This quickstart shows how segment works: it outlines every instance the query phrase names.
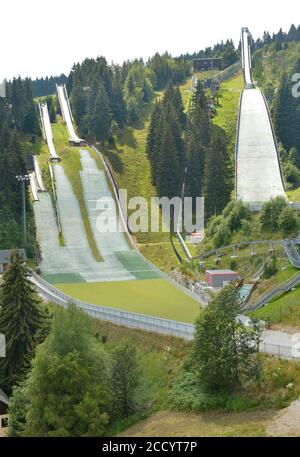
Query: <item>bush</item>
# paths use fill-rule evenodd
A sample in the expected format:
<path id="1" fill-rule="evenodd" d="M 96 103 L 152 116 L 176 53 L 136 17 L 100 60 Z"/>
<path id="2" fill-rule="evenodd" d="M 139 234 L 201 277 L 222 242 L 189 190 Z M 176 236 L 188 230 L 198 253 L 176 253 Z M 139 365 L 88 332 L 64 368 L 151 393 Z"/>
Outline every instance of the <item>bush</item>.
<path id="1" fill-rule="evenodd" d="M 236 269 L 238 264 L 236 260 L 237 259 L 231 259 L 230 262 L 230 268 L 231 270 L 235 270 Z"/>
<path id="2" fill-rule="evenodd" d="M 222 392 L 211 394 L 202 391 L 197 382 L 195 373 L 191 372 L 186 372 L 175 382 L 168 398 L 170 406 L 175 409 L 183 411 L 187 411 L 204 412 L 220 410 L 228 412 L 240 412 L 261 407 L 261 401 L 257 399 L 242 398 L 241 396 L 232 394 L 232 395 Z"/>
<path id="3" fill-rule="evenodd" d="M 219 225 L 213 238 L 213 241 L 215 248 L 228 245 L 230 241 L 231 237 L 231 232 L 226 222 L 223 222 L 223 223 Z"/>
<path id="4" fill-rule="evenodd" d="M 268 279 L 269 278 L 273 276 L 277 271 L 276 258 L 274 257 L 270 258 L 267 258 L 267 259 L 264 266 L 264 277 Z"/>
<path id="5" fill-rule="evenodd" d="M 288 207 L 287 207 L 282 210 L 282 211 L 279 217 L 278 224 L 279 229 L 286 233 L 290 232 L 296 229 L 297 227 L 297 218 L 295 212 L 292 208 Z"/>
<path id="6" fill-rule="evenodd" d="M 287 206 L 287 202 L 284 197 L 277 197 L 270 200 L 264 204 L 261 211 L 260 218 L 261 225 L 263 230 L 268 231 L 272 231 L 274 232 L 278 230 L 279 218 L 281 213 Z"/>
<path id="7" fill-rule="evenodd" d="M 300 183 L 300 172 L 298 168 L 293 164 L 290 162 L 286 162 L 284 165 L 283 169 L 285 178 L 288 183 L 292 184 L 292 187 L 294 187 L 298 184 Z"/>
<path id="8" fill-rule="evenodd" d="M 231 207 L 231 209 L 229 213 L 226 218 L 227 222 L 231 231 L 237 230 L 241 227 L 243 219 L 244 220 L 250 220 L 251 216 L 251 213 L 248 207 L 241 201 L 236 201 Z"/>
<path id="9" fill-rule="evenodd" d="M 220 215 L 216 216 L 213 216 L 211 217 L 207 227 L 206 233 L 208 237 L 213 238 L 219 226 L 223 223 L 224 223 L 224 217 Z"/>

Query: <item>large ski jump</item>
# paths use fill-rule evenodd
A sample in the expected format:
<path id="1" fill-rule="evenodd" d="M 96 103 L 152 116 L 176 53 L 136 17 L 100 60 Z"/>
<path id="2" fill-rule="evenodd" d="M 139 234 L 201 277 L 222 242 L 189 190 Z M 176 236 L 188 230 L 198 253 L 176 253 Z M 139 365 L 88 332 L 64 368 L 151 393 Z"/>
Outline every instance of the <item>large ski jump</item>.
<path id="1" fill-rule="evenodd" d="M 51 158 L 51 160 L 55 161 L 59 161 L 61 159 L 60 158 L 57 154 L 53 141 L 53 135 L 50 120 L 47 104 L 48 103 L 43 103 L 39 104 L 39 109 L 43 130 L 44 136 L 46 140 Z"/>
<path id="2" fill-rule="evenodd" d="M 69 141 L 71 145 L 77 146 L 84 145 L 85 141 L 83 139 L 79 138 L 75 131 L 73 124 L 73 118 L 67 92 L 65 85 L 58 85 L 56 86 L 58 98 L 60 104 L 63 121 L 65 122 L 70 136 L 70 140 Z"/>
<path id="3" fill-rule="evenodd" d="M 245 83 L 245 89 L 242 93 L 241 97 L 239 113 L 236 152 L 236 198 L 244 201 L 252 210 L 257 211 L 262 207 L 263 203 L 276 196 L 281 196 L 285 197 L 285 192 L 275 136 L 273 131 L 271 118 L 268 109 L 266 101 L 261 91 L 253 86 L 251 70 L 251 59 L 250 44 L 251 36 L 247 28 L 243 28 L 241 36 L 242 48 L 242 61 Z"/>

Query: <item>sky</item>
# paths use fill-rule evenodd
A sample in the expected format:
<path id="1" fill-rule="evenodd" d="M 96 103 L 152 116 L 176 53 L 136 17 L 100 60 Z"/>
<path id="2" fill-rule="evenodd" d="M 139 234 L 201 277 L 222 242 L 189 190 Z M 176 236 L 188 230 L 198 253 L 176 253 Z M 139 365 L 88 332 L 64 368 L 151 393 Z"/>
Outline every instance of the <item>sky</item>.
<path id="1" fill-rule="evenodd" d="M 299 9 L 299 0 L 287 0 L 280 2 L 265 0 L 252 0 L 247 8 L 241 1 L 223 0 L 77 0 L 2 0 L 0 7 L 0 80 L 18 75 L 36 77 L 69 73 L 74 62 L 81 62 L 84 58 L 104 55 L 109 62 L 121 63 L 125 60 L 137 57 L 147 58 L 157 52 L 169 51 L 174 56 L 187 52 L 194 52 L 231 37 L 237 46 L 241 27 L 247 26 L 255 38 L 262 35 L 263 31 L 277 32 L 281 26 L 284 30 L 288 30 L 291 24 L 300 22 Z"/>

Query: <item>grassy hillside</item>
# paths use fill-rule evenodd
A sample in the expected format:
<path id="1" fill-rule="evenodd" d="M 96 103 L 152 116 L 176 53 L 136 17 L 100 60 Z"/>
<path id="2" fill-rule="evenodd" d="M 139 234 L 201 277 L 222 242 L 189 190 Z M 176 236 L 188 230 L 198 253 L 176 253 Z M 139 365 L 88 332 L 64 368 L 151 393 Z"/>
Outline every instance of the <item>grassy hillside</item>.
<path id="1" fill-rule="evenodd" d="M 281 296 L 273 300 L 262 308 L 249 314 L 253 316 L 262 319 L 266 321 L 272 326 L 276 326 L 276 328 L 281 328 L 285 329 L 286 326 L 292 327 L 294 331 L 300 331 L 300 287 L 298 286 L 295 290 L 282 294 Z"/>
<path id="2" fill-rule="evenodd" d="M 232 78 L 222 83 L 218 92 L 217 97 L 217 112 L 214 118 L 214 123 L 224 129 L 228 137 L 230 150 L 234 152 L 234 148 L 236 133 L 236 127 L 240 94 L 244 87 L 244 79 L 242 74 L 238 74 Z"/>
<path id="3" fill-rule="evenodd" d="M 253 56 L 254 71 L 253 76 L 257 79 L 258 83 L 264 87 L 268 84 L 275 88 L 279 86 L 280 79 L 283 73 L 292 71 L 296 61 L 299 57 L 300 53 L 300 43 L 293 42 L 289 42 L 287 49 L 277 51 L 274 45 L 266 46 L 262 49 L 255 52 Z"/>
<path id="4" fill-rule="evenodd" d="M 104 342 L 105 349 L 110 352 L 118 345 L 124 343 L 132 344 L 136 348 L 138 359 L 142 372 L 141 383 L 138 393 L 139 408 L 137 412 L 114 426 L 110 431 L 110 437 L 117 434 L 124 436 L 265 436 L 267 426 L 274 416 L 277 410 L 290 404 L 300 394 L 300 371 L 299 364 L 270 357 L 263 356 L 263 370 L 261 384 L 248 386 L 246 390 L 240 390 L 232 393 L 232 401 L 231 408 L 227 411 L 193 412 L 186 412 L 167 411 L 170 407 L 168 396 L 174 382 L 180 373 L 190 344 L 180 339 L 119 326 L 106 322 L 90 318 L 94 335 Z M 286 389 L 288 383 L 293 383 L 293 389 Z M 51 305 L 51 309 L 54 313 L 57 306 Z"/>
<path id="5" fill-rule="evenodd" d="M 107 157 L 110 163 L 119 188 L 123 189 L 127 189 L 129 199 L 136 196 L 140 196 L 146 199 L 150 208 L 150 205 L 151 197 L 156 197 L 156 190 L 152 182 L 150 164 L 146 152 L 146 143 L 149 124 L 154 101 L 145 106 L 142 118 L 138 124 L 133 127 L 126 127 L 117 133 L 115 140 L 115 147 L 109 147 L 101 148 L 101 152 Z M 175 267 L 179 267 L 179 263 L 174 253 L 171 245 L 169 241 L 169 234 L 161 232 L 156 233 L 148 232 L 146 233 L 138 233 L 135 235 L 140 251 L 161 269 L 167 272 Z M 156 98 L 162 97 L 162 93 L 157 93 Z M 149 210 L 148 217 L 150 217 L 150 209 Z"/>

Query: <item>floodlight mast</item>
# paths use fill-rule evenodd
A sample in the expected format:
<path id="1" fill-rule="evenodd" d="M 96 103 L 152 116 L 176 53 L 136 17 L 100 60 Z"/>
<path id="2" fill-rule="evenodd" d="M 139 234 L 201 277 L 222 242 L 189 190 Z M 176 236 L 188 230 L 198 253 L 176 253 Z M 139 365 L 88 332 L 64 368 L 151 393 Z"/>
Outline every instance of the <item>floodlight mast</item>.
<path id="1" fill-rule="evenodd" d="M 30 176 L 27 174 L 23 175 L 17 175 L 16 178 L 20 183 L 21 185 L 22 201 L 23 213 L 23 229 L 24 243 L 24 247 L 26 246 L 27 242 L 27 231 L 26 212 L 26 207 L 25 188 L 25 182 L 30 180 Z"/>

